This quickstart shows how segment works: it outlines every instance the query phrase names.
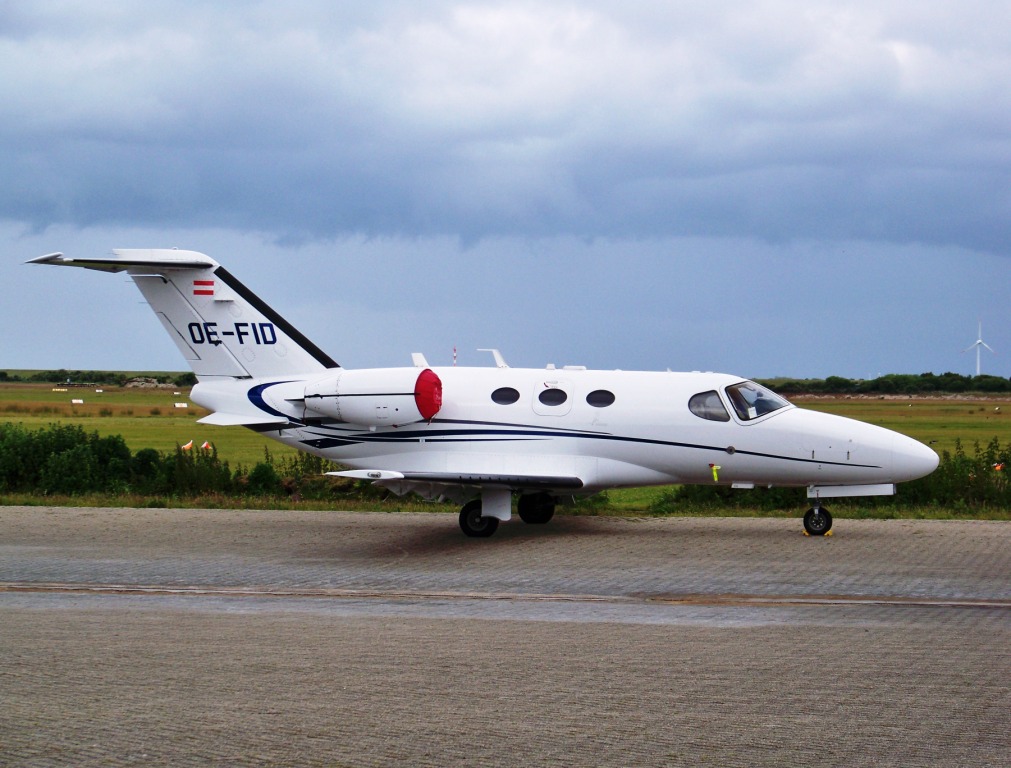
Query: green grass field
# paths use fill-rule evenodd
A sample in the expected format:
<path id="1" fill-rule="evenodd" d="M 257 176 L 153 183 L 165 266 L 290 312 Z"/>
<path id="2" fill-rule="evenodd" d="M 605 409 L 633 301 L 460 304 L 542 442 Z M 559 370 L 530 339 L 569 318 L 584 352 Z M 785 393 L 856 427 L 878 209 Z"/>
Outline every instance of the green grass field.
<path id="1" fill-rule="evenodd" d="M 839 397 L 826 399 L 797 398 L 793 401 L 800 407 L 853 418 L 900 432 L 922 441 L 939 452 L 953 449 L 957 439 L 968 449 L 976 440 L 984 444 L 996 436 L 1003 444 L 1011 441 L 1011 398 L 1004 396 L 991 399 L 887 399 L 870 398 L 864 399 Z"/>
<path id="2" fill-rule="evenodd" d="M 187 390 L 168 388 L 137 388 L 99 387 L 102 392 L 89 388 L 7 383 L 0 386 L 0 422 L 14 422 L 33 429 L 57 422 L 77 423 L 88 431 L 96 431 L 101 435 L 120 434 L 133 452 L 145 447 L 169 452 L 193 439 L 198 446 L 207 440 L 214 444 L 220 456 L 234 468 L 239 464 L 251 466 L 263 459 L 265 447 L 278 456 L 295 451 L 247 429 L 209 426 L 196 423 L 207 411 L 190 403 Z M 187 408 L 176 408 L 176 403 L 187 403 Z M 74 399 L 84 400 L 83 404 L 71 404 Z"/>
<path id="3" fill-rule="evenodd" d="M 36 429 L 55 422 L 71 422 L 102 435 L 121 434 L 133 452 L 146 447 L 168 452 L 192 440 L 198 445 L 209 440 L 217 449 L 219 456 L 234 468 L 240 465 L 251 467 L 263 459 L 265 448 L 278 458 L 294 451 L 244 428 L 206 426 L 195 422 L 208 412 L 189 403 L 187 389 L 101 387 L 101 392 L 86 388 L 34 384 L 0 383 L 0 423 L 8 421 Z M 850 417 L 893 429 L 925 442 L 939 452 L 952 449 L 959 438 L 968 450 L 975 441 L 985 443 L 997 436 L 1003 445 L 1011 443 L 1011 398 L 958 399 L 801 398 L 794 399 L 799 407 Z M 628 511 L 645 510 L 665 488 L 615 490 L 608 493 L 612 505 Z M 187 408 L 176 408 L 175 403 L 187 403 Z M 71 404 L 73 399 L 84 400 L 83 404 Z"/>

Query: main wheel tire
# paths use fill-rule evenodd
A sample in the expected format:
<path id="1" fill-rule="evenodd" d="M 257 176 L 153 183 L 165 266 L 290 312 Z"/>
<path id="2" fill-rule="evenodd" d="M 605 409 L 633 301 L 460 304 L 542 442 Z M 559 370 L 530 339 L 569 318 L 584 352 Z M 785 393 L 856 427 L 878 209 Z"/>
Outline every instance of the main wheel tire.
<path id="1" fill-rule="evenodd" d="M 551 520 L 555 511 L 555 499 L 549 493 L 538 493 L 520 496 L 517 505 L 517 511 L 520 518 L 527 524 L 545 524 Z"/>
<path id="2" fill-rule="evenodd" d="M 462 507 L 459 518 L 459 523 L 462 530 L 468 537 L 489 537 L 494 534 L 497 529 L 499 522 L 498 518 L 481 516 L 482 506 L 480 500 L 472 500 Z"/>
<path id="3" fill-rule="evenodd" d="M 808 509 L 804 517 L 804 527 L 808 534 L 815 536 L 822 536 L 827 534 L 832 528 L 832 517 L 828 510 L 822 507 Z"/>

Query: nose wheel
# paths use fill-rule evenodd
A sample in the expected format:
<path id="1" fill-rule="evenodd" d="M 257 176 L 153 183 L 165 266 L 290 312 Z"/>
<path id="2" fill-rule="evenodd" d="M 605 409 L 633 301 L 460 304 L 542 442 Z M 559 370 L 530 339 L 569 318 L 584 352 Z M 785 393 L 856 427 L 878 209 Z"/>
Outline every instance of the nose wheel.
<path id="1" fill-rule="evenodd" d="M 832 517 L 828 510 L 819 505 L 808 510 L 804 516 L 803 522 L 806 533 L 812 536 L 824 536 L 832 529 Z"/>

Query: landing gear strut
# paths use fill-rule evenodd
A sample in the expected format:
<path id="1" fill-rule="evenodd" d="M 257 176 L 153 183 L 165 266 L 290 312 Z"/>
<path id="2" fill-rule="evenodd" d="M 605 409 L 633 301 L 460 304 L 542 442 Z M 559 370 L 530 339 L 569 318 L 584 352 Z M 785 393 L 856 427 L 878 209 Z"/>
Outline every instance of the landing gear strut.
<path id="1" fill-rule="evenodd" d="M 500 521 L 495 517 L 488 517 L 482 516 L 482 502 L 478 498 L 464 505 L 460 513 L 459 523 L 462 530 L 468 537 L 489 537 L 495 533 Z"/>
<path id="2" fill-rule="evenodd" d="M 816 505 L 807 511 L 803 520 L 805 530 L 809 535 L 816 536 L 824 536 L 832 529 L 832 517 L 828 510 L 816 502 Z"/>

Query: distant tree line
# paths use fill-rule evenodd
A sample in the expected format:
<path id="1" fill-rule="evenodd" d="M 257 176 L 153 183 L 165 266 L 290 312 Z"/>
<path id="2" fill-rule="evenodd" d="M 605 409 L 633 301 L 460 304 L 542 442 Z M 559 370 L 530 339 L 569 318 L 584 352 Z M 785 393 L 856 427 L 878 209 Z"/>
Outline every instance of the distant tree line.
<path id="1" fill-rule="evenodd" d="M 151 375 L 123 372 L 57 369 L 36 372 L 26 376 L 0 369 L 0 382 L 43 383 L 63 384 L 68 383 L 72 385 L 95 384 L 110 386 L 122 386 L 132 379 L 140 377 L 145 378 L 153 378 L 158 384 L 169 384 L 179 387 L 188 387 L 197 384 L 196 376 L 191 372 L 175 374 L 155 374 Z"/>
<path id="2" fill-rule="evenodd" d="M 968 376 L 950 372 L 938 375 L 933 373 L 911 374 L 888 374 L 870 380 L 852 379 L 834 376 L 823 379 L 776 379 L 762 380 L 763 384 L 784 395 L 799 394 L 823 394 L 840 395 L 863 394 L 885 394 L 1000 393 L 1011 392 L 1011 379 L 988 375 Z"/>
<path id="3" fill-rule="evenodd" d="M 940 374 L 931 373 L 913 374 L 889 374 L 867 380 L 830 376 L 824 379 L 804 379 L 782 378 L 760 380 L 763 384 L 784 395 L 799 394 L 820 394 L 837 395 L 860 394 L 984 393 L 1011 393 L 1011 379 L 988 375 L 967 376 L 951 372 Z M 25 377 L 5 370 L 0 370 L 0 382 L 95 384 L 121 387 L 128 381 L 141 375 L 135 373 L 57 369 L 37 372 Z M 196 376 L 190 372 L 146 376 L 160 383 L 189 388 L 197 383 Z"/>

